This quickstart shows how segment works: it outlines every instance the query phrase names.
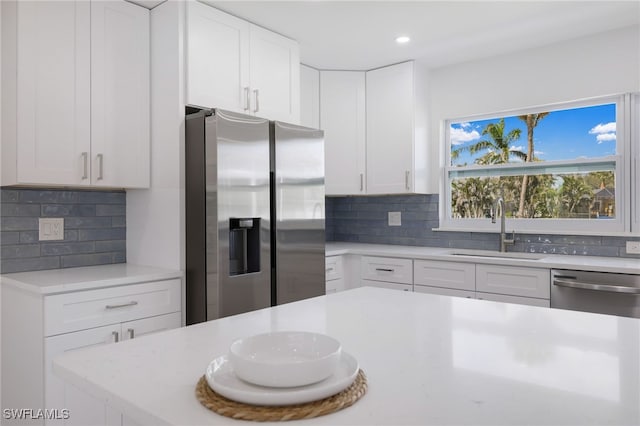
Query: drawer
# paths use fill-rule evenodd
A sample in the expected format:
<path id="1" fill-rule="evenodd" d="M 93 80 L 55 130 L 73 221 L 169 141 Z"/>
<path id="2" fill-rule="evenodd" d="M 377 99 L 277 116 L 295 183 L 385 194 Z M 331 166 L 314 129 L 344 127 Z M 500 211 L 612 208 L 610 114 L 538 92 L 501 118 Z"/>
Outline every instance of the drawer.
<path id="1" fill-rule="evenodd" d="M 326 257 L 325 264 L 326 277 L 326 281 L 343 278 L 343 261 L 342 256 L 330 256 Z"/>
<path id="2" fill-rule="evenodd" d="M 413 263 L 412 259 L 393 258 L 377 257 L 363 256 L 361 260 L 361 271 L 363 280 L 371 280 L 409 284 L 413 284 Z"/>
<path id="3" fill-rule="evenodd" d="M 44 312 L 45 336 L 49 336 L 79 330 L 180 311 L 181 307 L 180 297 L 181 291 L 181 281 L 177 279 L 151 282 L 46 296 L 44 300 Z"/>
<path id="4" fill-rule="evenodd" d="M 481 292 L 546 299 L 550 299 L 550 269 L 545 269 L 516 267 L 478 264 L 476 267 L 476 291 Z"/>
<path id="5" fill-rule="evenodd" d="M 418 285 L 414 285 L 414 292 L 418 293 L 422 293 L 440 295 L 456 297 L 471 298 L 475 298 L 475 291 L 463 290 L 451 289 L 447 288 Z"/>
<path id="6" fill-rule="evenodd" d="M 414 260 L 414 284 L 460 290 L 474 291 L 475 287 L 476 273 L 475 264 L 471 263 L 463 263 L 436 261 L 419 260 Z"/>
<path id="7" fill-rule="evenodd" d="M 326 281 L 326 294 L 330 294 L 335 293 L 341 291 L 343 291 L 345 288 L 344 280 L 341 278 L 337 278 L 339 279 L 335 279 Z"/>
<path id="8" fill-rule="evenodd" d="M 390 282 L 375 281 L 369 280 L 362 280 L 362 286 L 368 286 L 382 288 L 397 290 L 411 292 L 413 291 L 413 286 L 409 284 L 402 284 Z"/>

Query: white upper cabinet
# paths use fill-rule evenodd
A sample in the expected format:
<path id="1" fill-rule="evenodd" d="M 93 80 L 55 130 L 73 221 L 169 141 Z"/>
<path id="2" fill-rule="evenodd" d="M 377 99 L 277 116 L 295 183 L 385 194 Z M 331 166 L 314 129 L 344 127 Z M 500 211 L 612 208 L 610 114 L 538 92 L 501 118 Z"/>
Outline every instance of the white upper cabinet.
<path id="1" fill-rule="evenodd" d="M 108 2 L 67 1 L 63 2 L 2 2 L 3 34 L 3 83 L 2 184 L 132 187 L 149 187 L 149 10 L 124 1 Z"/>
<path id="2" fill-rule="evenodd" d="M 300 117 L 300 69 L 298 44 L 294 41 L 198 2 L 189 2 L 187 12 L 187 104 L 225 109 L 298 124 Z"/>
<path id="3" fill-rule="evenodd" d="M 320 72 L 313 68 L 304 65 L 300 65 L 300 125 L 312 128 L 320 128 Z"/>
<path id="4" fill-rule="evenodd" d="M 427 115 L 424 106 L 424 88 L 422 84 L 423 76 L 416 70 L 415 62 L 411 61 L 366 72 L 366 101 L 367 115 L 366 119 L 367 139 L 367 194 L 378 194 L 421 193 L 427 192 L 426 169 L 427 164 L 426 129 Z"/>
<path id="5" fill-rule="evenodd" d="M 219 10 L 192 0 L 188 3 L 187 60 L 187 104 L 220 108 L 238 112 L 249 112 L 249 23 Z"/>
<path id="6" fill-rule="evenodd" d="M 91 76 L 91 117 L 92 181 L 95 185 L 113 187 L 148 187 L 150 183 L 150 167 L 149 163 L 150 141 L 149 18 L 148 10 L 127 2 L 100 1 L 91 4 Z"/>
<path id="7" fill-rule="evenodd" d="M 13 87 L 14 93 L 4 84 L 3 94 L 15 96 L 17 108 L 15 121 L 2 120 L 6 126 L 15 125 L 15 133 L 9 137 L 3 134 L 3 166 L 13 170 L 12 176 L 2 183 L 81 185 L 89 184 L 90 122 L 90 2 L 19 2 L 8 7 L 17 7 L 13 16 L 17 16 L 16 33 L 10 34 L 17 44 L 16 58 L 3 57 L 3 62 L 17 59 L 17 85 Z M 14 155 L 7 153 L 5 143 L 15 146 Z M 9 112 L 5 104 L 2 112 Z M 6 21 L 8 14 L 3 12 Z"/>
<path id="8" fill-rule="evenodd" d="M 300 119 L 300 71 L 299 48 L 297 42 L 257 26 L 250 24 L 250 63 L 251 105 L 252 112 L 256 115 L 272 119 L 298 124 Z"/>
<path id="9" fill-rule="evenodd" d="M 327 195 L 344 195 L 363 194 L 367 193 L 366 182 L 365 156 L 366 152 L 365 121 L 365 72 L 347 71 L 320 71 L 320 124 L 325 133 L 325 191 Z"/>

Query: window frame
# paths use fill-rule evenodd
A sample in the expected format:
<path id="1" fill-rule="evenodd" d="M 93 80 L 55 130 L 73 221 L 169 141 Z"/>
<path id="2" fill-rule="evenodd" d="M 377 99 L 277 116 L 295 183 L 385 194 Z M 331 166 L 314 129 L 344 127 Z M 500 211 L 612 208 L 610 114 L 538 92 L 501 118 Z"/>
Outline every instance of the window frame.
<path id="1" fill-rule="evenodd" d="M 640 131 L 640 95 L 627 93 L 579 100 L 485 114 L 447 119 L 441 123 L 441 148 L 440 201 L 439 212 L 440 220 L 438 230 L 474 232 L 499 232 L 499 225 L 491 223 L 491 219 L 477 218 L 460 219 L 451 217 L 451 183 L 455 174 L 472 173 L 484 170 L 506 170 L 512 176 L 519 170 L 544 169 L 565 167 L 615 161 L 616 218 L 597 221 L 598 225 L 594 231 L 594 220 L 585 219 L 551 218 L 526 219 L 506 218 L 506 228 L 509 232 L 575 235 L 627 235 L 640 232 L 640 186 L 637 182 L 640 177 L 640 149 L 638 135 Z M 490 165 L 451 166 L 450 124 L 545 112 L 550 112 L 599 105 L 604 104 L 616 104 L 616 155 L 591 159 L 552 160 L 538 163 L 514 163 Z"/>

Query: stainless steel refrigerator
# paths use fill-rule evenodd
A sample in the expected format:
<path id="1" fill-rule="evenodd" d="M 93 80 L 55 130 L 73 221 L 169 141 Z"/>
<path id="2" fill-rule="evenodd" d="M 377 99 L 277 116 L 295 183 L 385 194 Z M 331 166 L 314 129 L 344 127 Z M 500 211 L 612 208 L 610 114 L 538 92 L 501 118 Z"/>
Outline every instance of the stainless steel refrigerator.
<path id="1" fill-rule="evenodd" d="M 185 127 L 186 277 L 186 323 L 191 324 L 325 294 L 324 149 L 323 131 L 221 110 L 187 107 Z"/>

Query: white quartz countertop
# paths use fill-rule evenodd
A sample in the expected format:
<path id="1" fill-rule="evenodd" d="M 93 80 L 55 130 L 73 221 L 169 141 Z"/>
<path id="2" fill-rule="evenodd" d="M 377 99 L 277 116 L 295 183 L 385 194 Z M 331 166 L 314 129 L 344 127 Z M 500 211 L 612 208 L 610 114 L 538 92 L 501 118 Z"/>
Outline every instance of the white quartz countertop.
<path id="1" fill-rule="evenodd" d="M 420 259 L 493 264 L 546 268 L 565 269 L 589 271 L 636 274 L 640 274 L 640 259 L 590 256 L 560 255 L 551 255 L 536 253 L 506 253 L 504 258 L 498 257 L 501 253 L 482 250 L 477 250 L 391 245 L 339 242 L 331 242 L 326 244 L 325 252 L 327 256 L 350 254 L 374 256 L 397 257 Z M 527 258 L 534 255 L 535 259 Z"/>
<path id="2" fill-rule="evenodd" d="M 0 275 L 0 281 L 2 285 L 11 285 L 38 294 L 52 294 L 137 283 L 178 278 L 182 277 L 182 271 L 172 270 L 126 263 L 115 264 L 26 272 L 6 274 Z"/>
<path id="3" fill-rule="evenodd" d="M 287 422 L 287 425 L 524 425 L 640 425 L 640 320 L 628 318 L 366 287 L 261 310 L 109 345 L 69 352 L 54 360 L 54 372 L 69 382 L 102 399 L 138 423 L 148 425 L 218 425 L 243 423 L 216 414 L 200 405 L 194 394 L 195 385 L 212 359 L 227 353 L 229 345 L 236 339 L 264 332 L 286 330 L 303 330 L 328 334 L 340 340 L 344 349 L 355 357 L 368 377 L 368 390 L 362 399 L 342 411 L 309 420 Z"/>

